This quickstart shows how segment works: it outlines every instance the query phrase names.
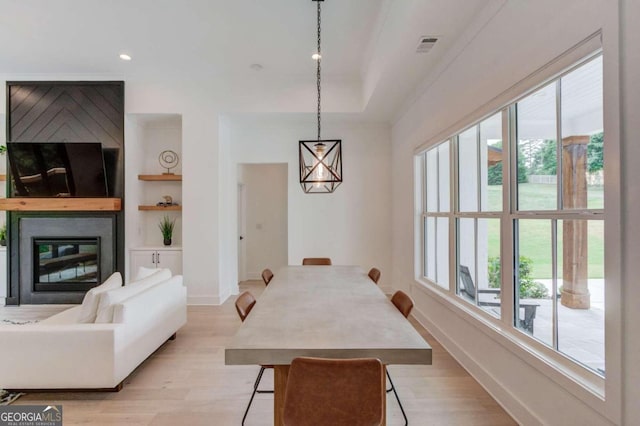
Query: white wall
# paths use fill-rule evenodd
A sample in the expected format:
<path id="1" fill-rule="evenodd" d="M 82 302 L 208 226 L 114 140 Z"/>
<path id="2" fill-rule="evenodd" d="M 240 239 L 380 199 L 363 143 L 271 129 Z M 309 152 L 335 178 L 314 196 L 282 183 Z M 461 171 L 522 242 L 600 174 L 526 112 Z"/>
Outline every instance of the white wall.
<path id="1" fill-rule="evenodd" d="M 143 161 L 144 155 L 144 150 L 141 142 L 143 135 L 143 126 L 135 116 L 128 114 L 125 117 L 125 203 L 124 207 L 125 211 L 125 282 L 129 282 L 135 272 L 130 271 L 130 262 L 129 249 L 133 247 L 139 247 L 144 245 L 144 237 L 142 228 L 143 224 L 141 221 L 143 212 L 137 210 L 138 200 L 142 199 L 144 189 L 143 182 L 133 177 L 137 177 L 140 168 L 139 164 Z M 131 144 L 127 143 L 131 140 Z"/>
<path id="2" fill-rule="evenodd" d="M 623 239 L 623 279 L 624 285 L 623 304 L 624 344 L 622 358 L 624 377 L 624 425 L 640 424 L 640 405 L 638 401 L 640 393 L 640 337 L 636 325 L 640 323 L 640 311 L 637 304 L 640 299 L 640 286 L 637 279 L 640 275 L 640 224 L 638 220 L 640 216 L 640 194 L 636 184 L 640 178 L 640 170 L 637 165 L 640 157 L 640 144 L 637 139 L 640 134 L 640 84 L 637 79 L 640 74 L 640 27 L 637 23 L 640 12 L 640 2 L 633 0 L 622 0 L 620 14 L 621 24 L 621 53 L 620 57 L 621 71 L 621 105 L 622 175 L 623 183 L 620 197 L 624 200 L 622 221 Z"/>
<path id="3" fill-rule="evenodd" d="M 298 143 L 299 139 L 314 139 L 316 118 L 309 115 L 245 115 L 228 117 L 233 164 L 246 163 L 288 163 L 288 263 L 296 265 L 305 257 L 331 257 L 334 264 L 351 264 L 360 265 L 367 270 L 376 265 L 382 272 L 381 286 L 389 286 L 391 282 L 390 243 L 390 127 L 386 124 L 357 122 L 342 118 L 323 117 L 323 139 L 342 139 L 344 181 L 333 194 L 304 194 L 299 184 Z M 234 172 L 226 184 L 236 190 L 237 177 Z M 236 211 L 236 199 L 232 198 L 221 203 Z M 234 256 L 237 245 L 223 256 Z M 235 212 L 227 216 L 234 218 Z"/>
<path id="4" fill-rule="evenodd" d="M 216 304 L 224 300 L 229 292 L 227 282 L 220 279 L 221 267 L 218 255 L 220 248 L 219 244 L 218 203 L 218 176 L 216 171 L 219 160 L 218 142 L 219 134 L 218 121 L 219 107 L 212 99 L 212 94 L 219 90 L 212 81 L 193 75 L 191 79 L 174 76 L 158 75 L 134 75 L 126 77 L 125 92 L 125 110 L 128 115 L 145 114 L 178 114 L 182 116 L 182 152 L 181 161 L 184 166 L 182 188 L 182 225 L 183 273 L 188 292 L 188 302 L 192 304 Z M 126 247 L 136 245 L 128 240 L 133 237 L 129 231 L 136 231 L 137 221 L 127 224 Z M 133 184 L 139 187 L 136 191 L 145 191 L 140 185 L 133 182 L 137 178 L 129 173 L 126 177 L 127 185 Z M 127 203 L 137 201 L 130 199 L 127 192 Z M 127 162 L 131 153 L 126 150 Z M 65 78 L 49 76 L 54 80 Z"/>
<path id="5" fill-rule="evenodd" d="M 620 356 L 620 313 L 615 290 L 607 293 L 607 334 L 608 358 L 605 402 L 558 372 L 556 368 L 532 355 L 529 349 L 510 342 L 499 328 L 490 327 L 477 320 L 473 313 L 451 304 L 435 292 L 427 290 L 414 279 L 414 207 L 413 160 L 414 150 L 425 142 L 448 136 L 445 132 L 458 125 L 462 126 L 481 118 L 482 106 L 496 101 L 496 97 L 601 28 L 603 35 L 605 78 L 605 130 L 608 140 L 615 142 L 618 137 L 617 105 L 618 21 L 617 1 L 580 0 L 562 1 L 542 0 L 535 2 L 507 1 L 487 23 L 466 37 L 467 41 L 457 47 L 459 53 L 448 58 L 438 74 L 421 86 L 425 89 L 405 109 L 392 128 L 392 187 L 393 283 L 399 288 L 410 290 L 416 302 L 416 315 L 441 342 L 521 424 L 551 424 L 564 425 L 621 423 L 621 373 L 633 372 L 636 379 L 639 363 L 624 365 L 620 371 L 616 358 Z M 606 154 L 613 170 L 617 169 L 616 149 L 611 149 Z M 618 275 L 614 267 L 607 281 L 619 289 Z M 635 390 L 634 396 L 627 394 L 627 400 L 638 397 L 637 379 L 634 385 L 627 382 L 627 391 Z M 616 205 L 607 203 L 610 222 L 615 222 Z M 627 324 L 638 324 L 638 314 L 627 313 Z M 616 176 L 607 176 L 608 183 L 615 194 Z M 627 424 L 637 424 L 639 417 L 627 417 Z M 627 354 L 638 360 L 637 353 L 627 350 Z M 639 253 L 637 239 L 632 244 Z M 639 176 L 634 176 L 629 182 L 637 181 Z M 637 53 L 634 64 L 637 75 Z"/>
<path id="6" fill-rule="evenodd" d="M 248 164 L 238 166 L 242 169 L 239 174 L 241 182 L 244 186 L 245 196 L 245 229 L 244 238 L 241 244 L 245 244 L 246 256 L 245 269 L 248 279 L 261 279 L 261 271 L 268 267 L 273 271 L 288 264 L 287 232 L 288 224 L 287 208 L 288 188 L 288 164 Z"/>

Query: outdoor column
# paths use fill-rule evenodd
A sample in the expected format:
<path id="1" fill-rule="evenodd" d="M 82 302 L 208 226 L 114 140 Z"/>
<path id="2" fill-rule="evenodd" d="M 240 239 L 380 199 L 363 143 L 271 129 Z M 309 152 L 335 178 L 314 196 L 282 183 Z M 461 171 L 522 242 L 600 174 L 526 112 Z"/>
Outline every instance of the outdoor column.
<path id="1" fill-rule="evenodd" d="M 590 295 L 588 287 L 588 222 L 584 220 L 564 220 L 563 225 L 563 286 L 561 296 L 561 304 L 571 308 L 584 309 L 590 309 Z M 563 205 L 564 209 L 587 209 L 587 146 L 591 137 L 587 136 L 573 136 L 562 139 L 562 185 Z"/>

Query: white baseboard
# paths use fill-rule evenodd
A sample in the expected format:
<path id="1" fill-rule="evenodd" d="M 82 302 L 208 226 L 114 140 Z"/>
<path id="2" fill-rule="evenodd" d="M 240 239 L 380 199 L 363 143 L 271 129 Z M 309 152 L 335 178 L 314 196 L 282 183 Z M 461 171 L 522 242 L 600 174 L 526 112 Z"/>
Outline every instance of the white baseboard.
<path id="1" fill-rule="evenodd" d="M 418 322 L 430 332 L 447 351 L 498 403 L 518 424 L 526 425 L 533 424 L 542 424 L 535 414 L 519 399 L 510 394 L 503 385 L 499 382 L 458 345 L 452 340 L 438 327 L 428 320 L 426 316 L 416 307 L 414 307 L 412 314 Z"/>

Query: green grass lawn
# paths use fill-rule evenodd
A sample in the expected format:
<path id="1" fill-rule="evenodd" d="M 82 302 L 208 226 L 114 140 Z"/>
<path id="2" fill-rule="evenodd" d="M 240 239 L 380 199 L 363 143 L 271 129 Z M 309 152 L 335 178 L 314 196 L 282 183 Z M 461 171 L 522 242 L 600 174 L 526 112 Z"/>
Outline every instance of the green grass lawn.
<path id="1" fill-rule="evenodd" d="M 552 277 L 551 221 L 540 219 L 521 220 L 519 225 L 520 229 L 519 242 L 520 255 L 528 257 L 532 260 L 533 278 L 543 279 Z M 603 221 L 589 221 L 588 236 L 588 270 L 589 278 L 604 278 L 604 236 Z M 532 184 L 519 184 L 519 194 L 522 207 L 527 206 L 531 209 L 542 210 L 556 209 L 556 185 Z M 488 220 L 489 257 L 496 256 L 499 252 L 500 239 L 499 220 Z M 603 192 L 602 187 L 588 187 L 588 204 L 590 208 L 603 208 Z M 501 186 L 488 186 L 488 201 L 490 206 L 499 206 L 501 197 Z M 562 276 L 562 221 L 558 221 L 558 252 L 559 256 L 558 273 Z"/>

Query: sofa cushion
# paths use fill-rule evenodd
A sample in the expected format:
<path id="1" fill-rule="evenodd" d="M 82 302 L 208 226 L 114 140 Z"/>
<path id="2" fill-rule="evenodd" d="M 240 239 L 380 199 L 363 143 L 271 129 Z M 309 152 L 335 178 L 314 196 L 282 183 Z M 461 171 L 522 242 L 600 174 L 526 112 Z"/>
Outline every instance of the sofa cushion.
<path id="1" fill-rule="evenodd" d="M 171 270 L 172 269 L 164 268 L 162 269 L 154 269 L 152 274 L 147 276 L 143 278 L 137 278 L 133 281 L 126 285 L 130 286 L 135 285 L 145 284 L 150 281 L 157 284 L 161 281 L 165 281 L 172 277 Z"/>
<path id="2" fill-rule="evenodd" d="M 170 314 L 172 310 L 179 306 L 186 306 L 186 300 L 181 304 L 177 302 L 184 289 L 183 284 L 183 276 L 177 275 L 129 298 L 114 306 L 113 323 L 133 323 L 139 326 L 146 321 L 155 321 L 154 318 L 165 317 Z"/>
<path id="3" fill-rule="evenodd" d="M 123 301 L 151 287 L 171 278 L 171 271 L 168 269 L 161 269 L 146 278 L 132 282 L 125 286 L 102 293 L 100 297 L 95 323 L 111 323 L 113 320 L 113 313 L 114 305 Z"/>
<path id="4" fill-rule="evenodd" d="M 130 286 L 145 285 L 149 282 L 157 283 L 166 280 L 172 276 L 170 269 L 166 268 L 161 269 L 155 269 L 153 273 L 143 278 L 137 279 L 134 281 L 129 282 L 126 286 Z"/>
<path id="5" fill-rule="evenodd" d="M 73 307 L 68 309 L 67 309 L 45 319 L 39 321 L 38 324 L 57 325 L 65 325 L 74 324 L 78 323 L 78 319 L 83 305 L 77 305 Z"/>
<path id="6" fill-rule="evenodd" d="M 100 295 L 105 292 L 122 286 L 122 277 L 119 272 L 115 272 L 101 285 L 93 288 L 85 294 L 77 320 L 78 323 L 93 323 L 96 319 L 99 303 Z"/>
<path id="7" fill-rule="evenodd" d="M 155 268 L 147 268 L 142 266 L 138 268 L 137 272 L 133 281 L 138 281 L 147 277 L 159 271 L 159 269 Z"/>

